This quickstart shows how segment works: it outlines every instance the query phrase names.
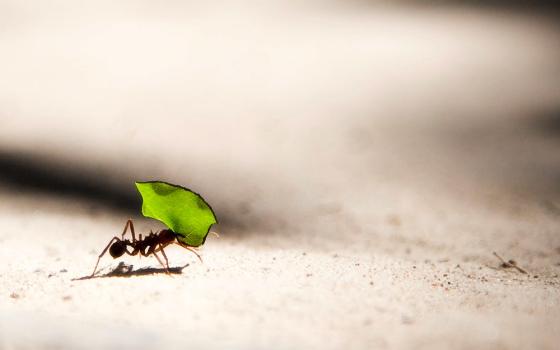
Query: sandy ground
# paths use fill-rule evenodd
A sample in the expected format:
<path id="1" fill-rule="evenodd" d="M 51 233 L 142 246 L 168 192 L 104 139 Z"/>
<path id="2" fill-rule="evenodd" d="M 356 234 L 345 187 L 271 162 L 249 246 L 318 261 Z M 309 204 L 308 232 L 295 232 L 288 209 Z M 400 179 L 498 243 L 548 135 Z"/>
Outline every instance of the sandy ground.
<path id="1" fill-rule="evenodd" d="M 48 5 L 0 1 L 0 24 L 0 275 L 0 349 L 196 348 L 423 349 L 495 349 L 556 348 L 560 340 L 560 119 L 560 31 L 552 17 L 493 8 L 421 7 L 307 2 L 249 3 L 211 7 L 184 1 L 160 7 L 141 2 L 99 2 L 82 8 L 67 0 Z M 202 193 L 218 214 L 220 238 L 210 237 L 202 250 L 204 264 L 178 247 L 168 251 L 172 267 L 186 266 L 179 275 L 143 274 L 145 268 L 159 268 L 154 258 L 122 258 L 137 271 L 118 277 L 73 280 L 90 273 L 99 252 L 113 235 L 119 234 L 128 216 L 134 218 L 139 232 L 162 227 L 156 222 L 140 219 L 133 181 L 158 178 L 188 186 Z M 493 251 L 516 261 L 527 273 L 502 268 Z M 119 261 L 106 257 L 101 262 L 102 276 L 117 268 Z"/>
<path id="2" fill-rule="evenodd" d="M 407 227 L 394 228 L 395 222 L 376 224 L 376 230 L 392 232 L 392 238 L 374 239 L 376 248 L 349 249 L 342 239 L 335 249 L 318 249 L 313 245 L 289 243 L 290 236 L 242 239 L 228 238 L 225 233 L 220 239 L 210 239 L 203 251 L 204 265 L 178 248 L 167 250 L 173 266 L 188 264 L 182 274 L 169 277 L 164 274 L 101 278 L 79 281 L 71 280 L 90 273 L 97 253 L 123 220 L 103 213 L 94 217 L 88 215 L 90 207 L 69 209 L 67 202 L 37 201 L 40 207 L 56 205 L 60 212 L 44 213 L 41 208 L 29 209 L 29 198 L 18 203 L 2 204 L 2 226 L 18 229 L 3 230 L 1 252 L 6 259 L 1 272 L 2 315 L 0 332 L 3 348 L 146 348 L 294 348 L 449 348 L 556 348 L 559 333 L 559 267 L 548 264 L 558 261 L 558 253 L 542 248 L 542 253 L 527 252 L 519 261 L 530 274 L 495 269 L 499 264 L 489 253 L 479 257 L 457 256 L 445 244 L 425 234 L 423 240 L 407 240 Z M 124 259 L 138 269 L 157 266 L 155 259 Z M 515 249 L 488 238 L 504 254 L 527 249 Z M 101 265 L 105 274 L 117 265 L 108 257 Z M 486 229 L 482 236 L 495 234 L 508 225 Z M 479 236 L 470 246 L 484 246 Z M 382 248 L 395 248 L 393 253 L 384 252 Z M 439 222 L 447 231 L 453 228 Z M 144 222 L 138 227 L 151 227 Z"/>

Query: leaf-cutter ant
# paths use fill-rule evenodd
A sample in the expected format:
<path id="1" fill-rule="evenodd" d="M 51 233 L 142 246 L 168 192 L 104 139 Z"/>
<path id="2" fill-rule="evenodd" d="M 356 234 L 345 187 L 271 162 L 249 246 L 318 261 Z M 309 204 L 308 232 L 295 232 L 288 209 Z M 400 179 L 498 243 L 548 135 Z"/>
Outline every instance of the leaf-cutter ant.
<path id="1" fill-rule="evenodd" d="M 111 239 L 99 256 L 94 268 L 93 272 L 90 277 L 94 276 L 101 258 L 109 250 L 110 255 L 115 259 L 120 257 L 125 254 L 134 256 L 139 254 L 146 257 L 150 255 L 155 256 L 158 261 L 165 269 L 167 274 L 169 274 L 169 268 L 168 259 L 163 249 L 171 244 L 176 244 L 194 253 L 202 263 L 202 257 L 190 246 L 182 242 L 178 238 L 178 234 L 169 229 L 164 229 L 156 233 L 150 232 L 151 233 L 143 238 L 141 233 L 137 240 L 136 237 L 133 223 L 130 218 L 125 225 L 124 229 L 120 238 L 116 236 Z M 132 241 L 124 238 L 129 227 L 132 235 Z M 157 253 L 161 252 L 165 260 L 165 266 Z"/>

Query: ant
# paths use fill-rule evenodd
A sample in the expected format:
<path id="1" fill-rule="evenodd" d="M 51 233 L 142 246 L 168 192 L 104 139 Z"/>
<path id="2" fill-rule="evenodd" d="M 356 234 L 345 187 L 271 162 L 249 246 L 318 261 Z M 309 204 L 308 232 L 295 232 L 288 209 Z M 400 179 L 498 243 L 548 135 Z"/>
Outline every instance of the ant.
<path id="1" fill-rule="evenodd" d="M 156 233 L 150 232 L 150 234 L 143 238 L 141 233 L 137 241 L 133 223 L 130 218 L 125 225 L 124 229 L 120 238 L 116 236 L 111 239 L 99 256 L 93 271 L 90 277 L 94 276 L 101 258 L 109 250 L 110 255 L 115 259 L 120 257 L 125 254 L 134 256 L 139 254 L 146 257 L 150 255 L 154 255 L 158 261 L 165 269 L 167 274 L 170 274 L 169 268 L 168 259 L 163 249 L 171 244 L 176 244 L 194 253 L 202 263 L 202 257 L 195 251 L 193 247 L 181 242 L 178 238 L 178 234 L 169 229 L 164 229 Z M 132 235 L 132 241 L 123 238 L 129 227 Z M 161 252 L 165 260 L 165 266 L 157 253 Z M 133 250 L 129 251 L 129 247 Z"/>

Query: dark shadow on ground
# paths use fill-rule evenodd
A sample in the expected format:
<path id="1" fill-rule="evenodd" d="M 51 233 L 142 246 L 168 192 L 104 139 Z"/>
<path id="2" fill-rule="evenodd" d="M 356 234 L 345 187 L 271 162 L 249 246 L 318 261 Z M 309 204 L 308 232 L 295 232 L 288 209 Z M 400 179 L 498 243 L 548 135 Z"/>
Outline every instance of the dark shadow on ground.
<path id="1" fill-rule="evenodd" d="M 125 217 L 133 217 L 141 214 L 141 199 L 134 185 L 134 181 L 154 179 L 152 177 L 132 171 L 133 167 L 126 166 L 118 167 L 110 167 L 81 160 L 67 159 L 37 152 L 26 152 L 11 150 L 0 150 L 0 185 L 7 191 L 16 195 L 23 193 L 40 193 L 60 197 L 85 201 L 108 211 L 120 213 Z M 248 223 L 246 217 L 234 203 L 222 202 L 211 205 L 218 216 L 220 227 L 241 232 L 249 226 L 254 227 L 256 223 Z M 142 164 L 142 168 L 151 169 L 155 167 L 142 160 L 128 158 L 127 164 Z"/>
<path id="2" fill-rule="evenodd" d="M 97 278 L 120 277 L 124 277 L 143 276 L 159 274 L 167 274 L 166 268 L 154 268 L 150 267 L 133 270 L 133 265 L 128 265 L 123 262 L 119 262 L 118 266 L 109 272 L 105 274 L 98 275 L 92 276 L 85 276 L 77 278 L 71 280 L 85 280 Z M 182 274 L 183 270 L 190 265 L 186 263 L 186 265 L 178 267 L 169 267 L 169 275 L 178 274 Z"/>
<path id="3" fill-rule="evenodd" d="M 134 186 L 123 186 L 124 181 L 111 181 L 110 170 L 97 167 L 85 167 L 81 165 L 72 164 L 65 160 L 52 158 L 28 153 L 0 151 L 0 183 L 5 184 L 7 189 L 13 192 L 31 191 L 76 198 L 85 199 L 107 207 L 112 210 L 122 211 L 125 215 L 137 214 L 140 209 L 140 196 L 134 192 Z"/>
<path id="4" fill-rule="evenodd" d="M 531 119 L 528 124 L 530 128 L 544 136 L 560 138 L 560 108 L 556 109 L 558 110 L 548 112 L 543 114 L 536 118 Z"/>

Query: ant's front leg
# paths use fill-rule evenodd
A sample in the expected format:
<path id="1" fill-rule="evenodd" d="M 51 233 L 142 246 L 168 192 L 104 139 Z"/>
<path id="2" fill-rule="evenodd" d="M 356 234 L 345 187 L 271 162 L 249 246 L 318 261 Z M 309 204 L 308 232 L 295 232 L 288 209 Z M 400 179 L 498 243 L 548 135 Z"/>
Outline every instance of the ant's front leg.
<path id="1" fill-rule="evenodd" d="M 104 249 L 98 257 L 98 259 L 96 263 L 93 271 L 90 277 L 92 277 L 94 276 L 101 258 L 107 251 L 113 242 L 114 240 L 119 241 L 119 238 L 115 236 L 115 237 L 112 238 Z"/>
<path id="2" fill-rule="evenodd" d="M 130 227 L 130 229 L 132 236 L 132 242 L 136 242 L 135 232 L 133 223 L 132 219 L 128 219 L 123 230 L 122 235 L 122 239 L 123 241 L 128 228 Z"/>
<path id="3" fill-rule="evenodd" d="M 164 265 L 160 258 L 154 250 L 152 253 L 165 270 L 166 272 L 166 274 L 170 275 L 170 272 L 168 266 Z M 166 260 L 167 262 L 167 257 Z"/>
<path id="4" fill-rule="evenodd" d="M 202 258 L 193 248 L 193 247 L 187 245 L 182 243 L 183 242 L 178 241 L 174 242 L 174 243 L 190 251 L 195 254 L 202 264 L 203 262 Z"/>
<path id="5" fill-rule="evenodd" d="M 160 244 L 158 250 L 161 251 L 162 254 L 165 260 L 166 264 L 166 268 L 169 273 L 169 268 L 168 259 L 165 252 L 164 253 L 163 247 L 164 249 L 163 245 Z M 154 253 L 156 252 L 155 250 Z"/>
<path id="6" fill-rule="evenodd" d="M 140 251 L 141 255 L 147 256 L 152 255 L 154 255 L 158 261 L 166 271 L 166 272 L 169 276 L 170 272 L 168 266 L 164 265 L 159 256 L 157 255 L 155 246 L 150 246 L 147 251 L 147 252 L 143 253 L 145 252 Z M 167 262 L 167 258 L 166 256 L 166 260 Z"/>

